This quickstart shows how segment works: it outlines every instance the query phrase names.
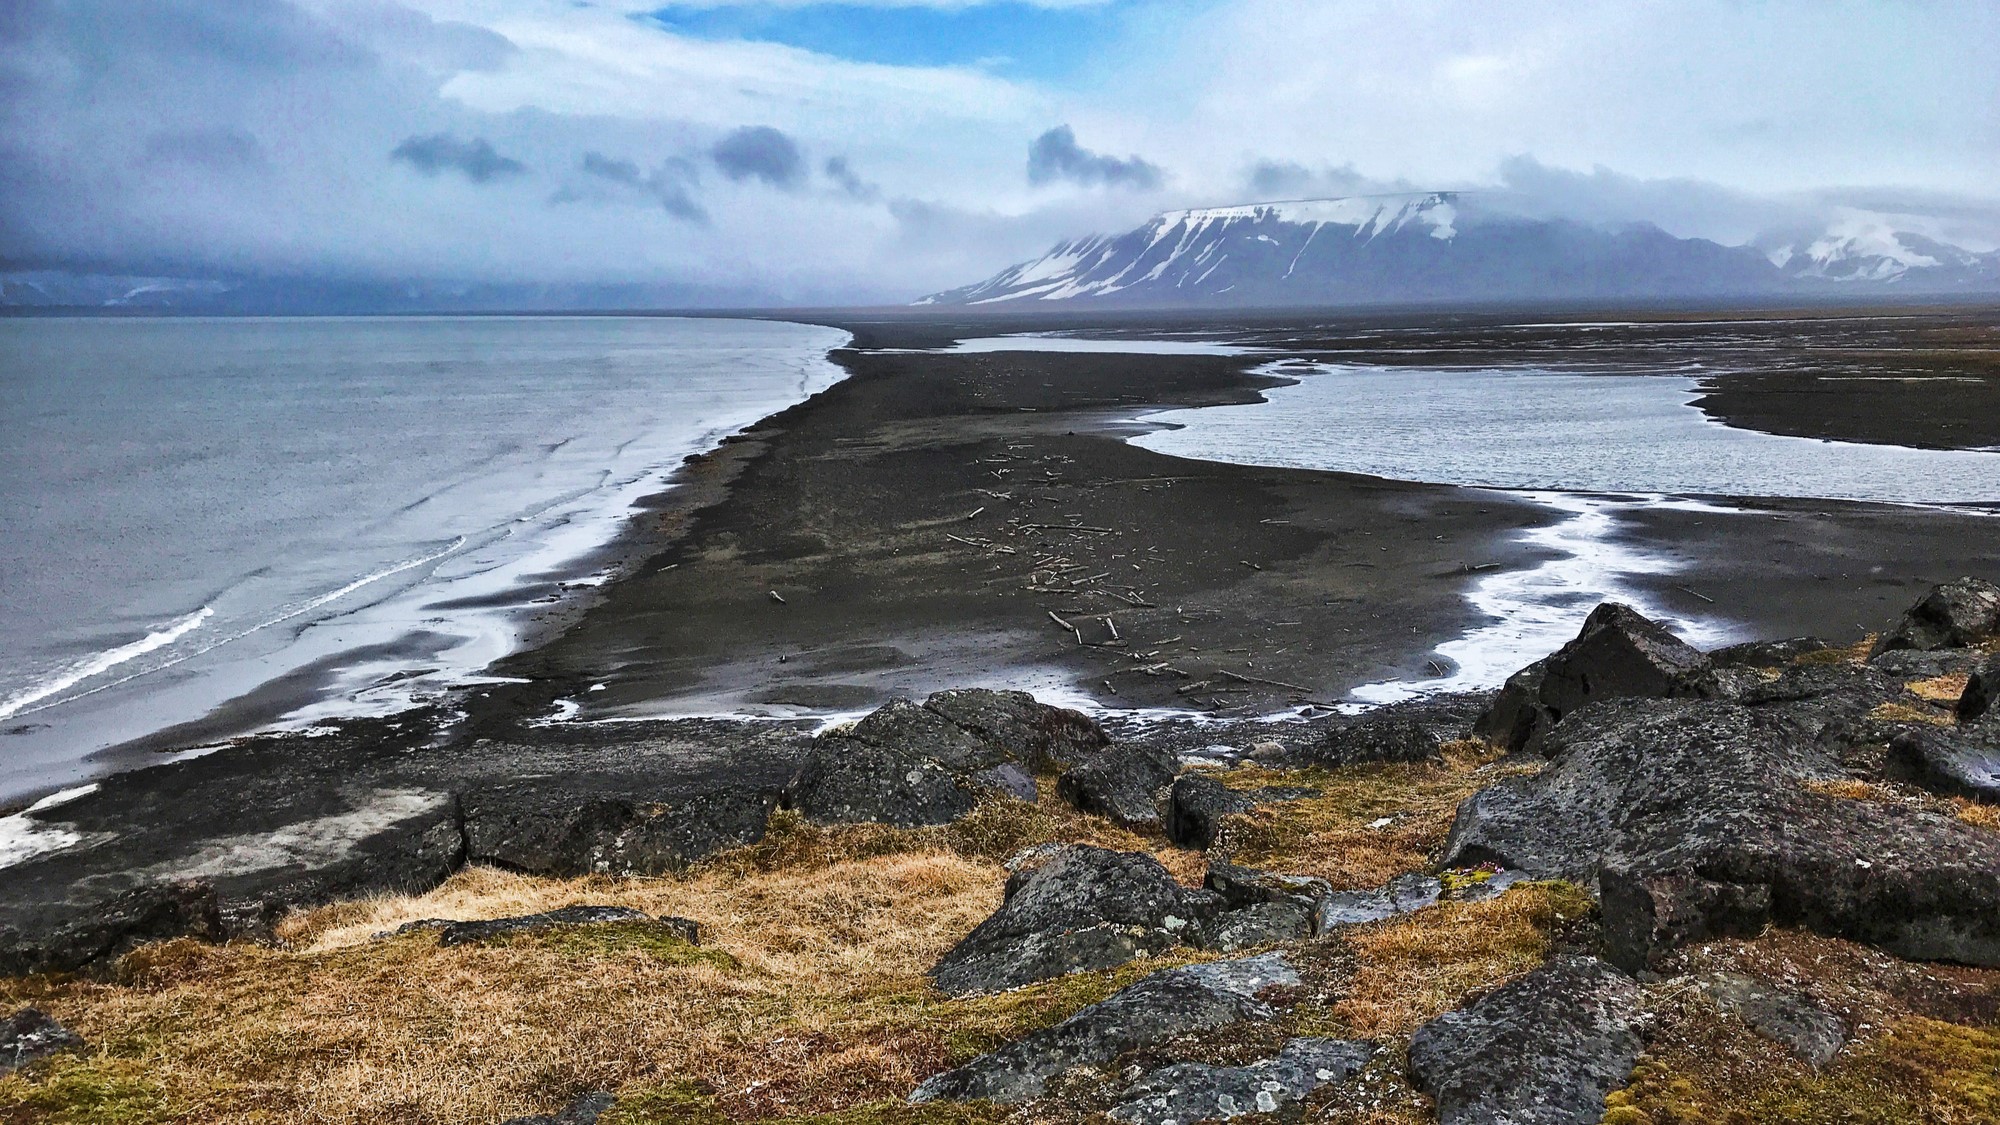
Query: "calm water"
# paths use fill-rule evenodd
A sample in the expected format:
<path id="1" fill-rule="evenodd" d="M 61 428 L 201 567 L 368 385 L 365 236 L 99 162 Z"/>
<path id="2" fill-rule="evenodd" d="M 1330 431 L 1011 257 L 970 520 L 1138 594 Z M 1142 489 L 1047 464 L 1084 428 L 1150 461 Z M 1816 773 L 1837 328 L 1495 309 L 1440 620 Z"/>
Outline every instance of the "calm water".
<path id="1" fill-rule="evenodd" d="M 219 703 L 285 676 L 309 687 L 313 702 L 294 714 L 391 708 L 469 677 L 513 646 L 522 600 L 545 593 L 552 578 L 589 581 L 576 562 L 612 536 L 634 499 L 655 491 L 682 457 L 839 379 L 826 356 L 847 334 L 822 327 L 767 322 L 649 318 L 0 320 L 0 798 L 78 778 L 88 751 L 202 715 Z"/>

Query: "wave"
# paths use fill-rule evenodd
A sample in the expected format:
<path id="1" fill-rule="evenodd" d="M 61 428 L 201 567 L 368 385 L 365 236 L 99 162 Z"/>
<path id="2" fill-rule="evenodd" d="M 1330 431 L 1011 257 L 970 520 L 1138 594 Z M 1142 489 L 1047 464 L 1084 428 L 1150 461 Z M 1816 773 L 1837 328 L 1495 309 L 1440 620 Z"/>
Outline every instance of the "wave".
<path id="1" fill-rule="evenodd" d="M 0 719 L 10 718 L 30 706 L 122 664 L 171 644 L 193 631 L 215 614 L 211 606 L 203 606 L 197 611 L 136 641 L 108 650 L 78 662 L 38 682 L 0 703 Z"/>

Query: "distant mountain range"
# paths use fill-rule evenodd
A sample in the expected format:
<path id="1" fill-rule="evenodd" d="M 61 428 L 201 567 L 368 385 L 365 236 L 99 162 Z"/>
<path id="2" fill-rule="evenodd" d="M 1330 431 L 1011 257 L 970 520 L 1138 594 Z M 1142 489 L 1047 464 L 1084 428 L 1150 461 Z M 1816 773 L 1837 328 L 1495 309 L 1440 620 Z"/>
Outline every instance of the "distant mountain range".
<path id="1" fill-rule="evenodd" d="M 1781 294 L 2000 292 L 2000 251 L 1978 253 L 1898 229 L 1884 217 L 1862 216 L 1820 232 L 1800 232 L 1733 247 L 1702 239 L 1680 239 L 1650 224 L 1613 228 L 1484 212 L 1464 197 L 1442 192 L 1279 202 L 1164 212 L 1131 232 L 1066 241 L 1034 261 L 1015 265 L 980 283 L 922 298 L 923 305 L 1065 304 L 1138 307 L 1336 305 L 1437 301 L 1775 296 Z"/>

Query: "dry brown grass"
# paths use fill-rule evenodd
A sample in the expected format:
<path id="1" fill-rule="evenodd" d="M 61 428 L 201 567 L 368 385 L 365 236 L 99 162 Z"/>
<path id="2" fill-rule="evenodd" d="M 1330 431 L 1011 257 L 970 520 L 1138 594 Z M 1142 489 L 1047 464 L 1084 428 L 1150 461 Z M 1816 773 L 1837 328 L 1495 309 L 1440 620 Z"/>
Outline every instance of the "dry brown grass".
<path id="1" fill-rule="evenodd" d="M 901 1095 L 930 1072 L 1091 1002 L 1161 962 L 1075 977 L 971 1003 L 946 1001 L 921 973 L 997 905 L 1006 873 L 1000 855 L 1051 838 L 1082 838 L 1128 848 L 1159 845 L 1061 809 L 994 804 L 947 828 L 903 831 L 870 826 L 818 829 L 780 815 L 767 842 L 720 858 L 684 879 L 539 879 L 483 868 L 466 869 L 432 892 L 335 905 L 294 916 L 280 927 L 290 949 L 169 942 L 132 954 L 114 983 L 36 978 L 0 982 L 0 1006 L 35 1002 L 87 1037 L 94 1050 L 28 1076 L 0 1080 L 0 1121 L 113 1122 L 486 1123 L 519 1113 L 546 1112 L 579 1090 L 695 1080 L 733 1117 L 761 1117 L 837 1109 Z M 586 902 L 616 904 L 697 919 L 708 933 L 700 950 L 634 926 L 570 931 L 441 949 L 429 933 L 371 942 L 370 935 L 422 917 L 498 917 Z M 1200 861 L 1160 848 L 1184 875 Z"/>
<path id="2" fill-rule="evenodd" d="M 1846 663 L 1859 665 L 1864 664 L 1879 639 L 1879 634 L 1871 633 L 1852 645 L 1841 647 L 1832 647 L 1794 657 L 1793 663 L 1797 665 L 1830 664 Z"/>
<path id="3" fill-rule="evenodd" d="M 1924 810 L 1987 829 L 2000 830 L 2000 808 L 1959 797 L 1944 798 L 1910 784 L 1866 782 L 1858 779 L 1809 780 L 1801 786 L 1808 791 L 1832 798 L 1870 801 Z"/>
<path id="4" fill-rule="evenodd" d="M 1953 798 L 1952 803 L 1955 807 L 1957 818 L 1963 822 L 1994 831 L 2000 831 L 2000 807 L 1976 802 L 1963 798 Z"/>
<path id="5" fill-rule="evenodd" d="M 1398 918 L 1351 930 L 1345 935 L 1359 962 L 1346 993 L 1326 1010 L 1326 1026 L 1314 1032 L 1365 1038 L 1407 1035 L 1423 1022 L 1462 1005 L 1473 992 L 1482 991 L 1541 964 L 1549 954 L 1555 929 L 1588 917 L 1595 907 L 1583 889 L 1562 882 L 1518 885 L 1492 901 L 1477 903 L 1448 902 Z"/>
<path id="6" fill-rule="evenodd" d="M 1296 785 L 1320 789 L 1323 796 L 1265 806 L 1228 821 L 1220 843 L 1240 863 L 1326 878 L 1338 889 L 1372 888 L 1399 874 L 1428 865 L 1441 846 L 1459 803 L 1473 792 L 1507 776 L 1533 771 L 1534 765 L 1502 766 L 1495 762 L 1499 752 L 1484 742 L 1450 743 L 1444 765 L 1382 765 L 1333 770 L 1278 771 L 1246 767 L 1228 775 L 1231 786 Z"/>
<path id="7" fill-rule="evenodd" d="M 1905 689 L 1912 694 L 1930 703 L 1955 705 L 1963 695 L 1970 680 L 1969 674 L 1959 673 L 1912 681 L 1905 685 Z"/>
<path id="8" fill-rule="evenodd" d="M 1880 704 L 1867 713 L 1870 719 L 1886 722 L 1921 723 L 1940 726 L 1954 726 L 1957 720 L 1950 712 L 1924 706 L 1918 706 L 1892 701 Z"/>

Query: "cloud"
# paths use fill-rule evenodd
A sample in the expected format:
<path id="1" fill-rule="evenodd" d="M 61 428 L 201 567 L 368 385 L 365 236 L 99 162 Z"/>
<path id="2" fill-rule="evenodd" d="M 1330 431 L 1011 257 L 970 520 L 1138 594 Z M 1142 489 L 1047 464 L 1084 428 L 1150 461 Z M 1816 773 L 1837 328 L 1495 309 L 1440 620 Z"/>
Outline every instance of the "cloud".
<path id="1" fill-rule="evenodd" d="M 719 170 L 731 181 L 758 180 L 782 190 L 793 190 L 801 184 L 805 176 L 805 161 L 799 146 L 787 134 L 768 126 L 747 126 L 733 130 L 712 146 L 709 154 Z"/>
<path id="2" fill-rule="evenodd" d="M 878 186 L 863 180 L 851 167 L 847 157 L 835 156 L 827 159 L 823 166 L 824 174 L 844 193 L 854 199 L 871 202 L 879 198 L 880 190 Z"/>
<path id="3" fill-rule="evenodd" d="M 709 215 L 693 198 L 692 187 L 698 177 L 697 165 L 684 157 L 671 158 L 650 172 L 643 172 L 635 162 L 611 158 L 596 152 L 586 152 L 579 165 L 580 171 L 591 177 L 627 188 L 657 202 L 669 215 L 692 222 L 707 223 Z M 564 202 L 573 197 L 558 194 L 556 202 Z"/>
<path id="4" fill-rule="evenodd" d="M 1254 200 L 1270 200 L 1284 198 L 1333 198 L 1385 190 L 1399 190 L 1398 186 L 1389 186 L 1361 175 L 1352 164 L 1314 169 L 1294 161 L 1260 160 L 1253 164 L 1246 177 L 1246 186 Z"/>
<path id="5" fill-rule="evenodd" d="M 220 173 L 259 169 L 267 165 L 265 149 L 255 137 L 239 129 L 227 127 L 202 127 L 158 132 L 147 138 L 144 155 L 145 163 L 193 166 Z"/>
<path id="6" fill-rule="evenodd" d="M 390 154 L 390 159 L 401 161 L 426 174 L 434 176 L 449 171 L 460 173 L 474 183 L 484 183 L 525 173 L 527 167 L 519 161 L 500 155 L 486 138 L 480 136 L 464 142 L 448 132 L 423 136 L 411 136 L 400 143 Z"/>
<path id="7" fill-rule="evenodd" d="M 1026 176 L 1031 184 L 1040 185 L 1065 180 L 1085 185 L 1127 186 L 1143 190 L 1155 190 L 1161 186 L 1164 176 L 1159 168 L 1135 155 L 1122 160 L 1111 156 L 1095 153 L 1080 147 L 1070 125 L 1062 125 L 1044 132 L 1030 145 Z"/>

